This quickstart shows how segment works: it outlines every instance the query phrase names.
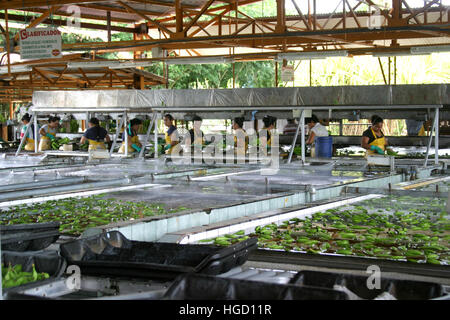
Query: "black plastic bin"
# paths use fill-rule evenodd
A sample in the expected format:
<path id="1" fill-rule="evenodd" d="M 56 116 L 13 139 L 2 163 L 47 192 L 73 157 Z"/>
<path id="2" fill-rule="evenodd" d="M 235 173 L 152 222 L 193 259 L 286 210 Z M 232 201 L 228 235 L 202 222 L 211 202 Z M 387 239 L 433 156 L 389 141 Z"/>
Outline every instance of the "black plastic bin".
<path id="1" fill-rule="evenodd" d="M 326 288 L 278 284 L 246 280 L 223 278 L 208 275 L 194 274 L 180 275 L 172 284 L 164 295 L 163 300 L 348 300 L 349 298 L 346 293 Z"/>
<path id="2" fill-rule="evenodd" d="M 367 285 L 368 277 L 345 274 L 327 272 L 311 271 L 299 271 L 292 279 L 290 283 L 295 285 L 304 286 L 313 286 L 323 288 L 328 288 L 332 289 L 335 284 L 346 288 L 360 298 L 371 300 L 376 298 L 384 293 L 388 293 L 398 300 L 426 300 L 440 297 L 446 294 L 442 285 L 435 283 L 406 280 L 399 280 L 380 277 L 380 289 L 369 289 Z"/>
<path id="3" fill-rule="evenodd" d="M 46 248 L 56 241 L 60 235 L 59 231 L 60 223 L 58 222 L 51 222 L 47 223 L 24 224 L 12 225 L 6 225 L 0 226 L 1 240 L 1 246 L 2 250 L 13 251 L 38 251 Z"/>
<path id="4" fill-rule="evenodd" d="M 131 241 L 116 230 L 92 237 L 79 239 L 60 245 L 61 254 L 67 259 L 69 264 L 76 264 L 80 267 L 82 274 L 95 275 L 173 279 L 180 274 L 192 272 L 208 274 L 221 274 L 246 262 L 250 251 L 257 248 L 257 238 L 251 238 L 229 247 L 225 247 L 210 245 L 149 242 Z"/>
<path id="5" fill-rule="evenodd" d="M 37 272 L 40 273 L 44 272 L 49 274 L 49 279 L 32 282 L 22 285 L 3 289 L 3 293 L 7 293 L 19 290 L 24 290 L 53 281 L 63 275 L 67 266 L 65 259 L 59 255 L 58 251 L 46 251 L 24 252 L 2 251 L 2 263 L 6 269 L 9 265 L 14 266 L 18 264 L 22 265 L 22 270 L 26 272 L 32 272 L 32 265 L 34 264 Z"/>

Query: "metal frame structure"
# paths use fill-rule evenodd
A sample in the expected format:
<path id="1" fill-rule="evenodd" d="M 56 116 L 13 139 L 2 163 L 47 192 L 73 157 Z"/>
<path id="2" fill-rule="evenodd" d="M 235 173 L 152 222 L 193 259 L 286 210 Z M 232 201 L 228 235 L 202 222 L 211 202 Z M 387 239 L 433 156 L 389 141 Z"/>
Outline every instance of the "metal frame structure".
<path id="1" fill-rule="evenodd" d="M 264 0 L 205 0 L 192 2 L 188 0 L 129 0 L 125 1 L 103 0 L 11 0 L 0 3 L 0 16 L 5 22 L 5 28 L 1 27 L 2 34 L 8 34 L 8 22 L 24 23 L 29 28 L 43 25 L 62 26 L 74 18 L 71 9 L 73 5 L 80 9 L 80 28 L 107 32 L 107 41 L 64 44 L 63 49 L 68 55 L 56 60 L 20 63 L 33 68 L 31 72 L 15 73 L 11 69 L 19 64 L 11 64 L 10 54 L 19 52 L 18 34 L 11 39 L 6 36 L 7 74 L 7 80 L 0 81 L 0 100 L 5 102 L 20 101 L 29 101 L 31 92 L 35 89 L 73 88 L 89 90 L 101 84 L 105 87 L 130 86 L 141 89 L 153 81 L 167 85 L 169 77 L 168 66 L 164 65 L 164 78 L 147 78 L 142 70 L 104 70 L 96 77 L 89 79 L 87 69 L 71 71 L 67 67 L 67 61 L 96 62 L 99 54 L 122 51 L 134 53 L 134 61 L 148 62 L 169 61 L 176 63 L 181 58 L 199 59 L 203 56 L 211 56 L 211 48 L 220 54 L 217 58 L 229 57 L 233 62 L 259 60 L 276 60 L 278 54 L 293 52 L 326 54 L 337 50 L 348 52 L 349 56 L 368 54 L 382 54 L 393 55 L 411 53 L 410 48 L 426 49 L 430 46 L 449 45 L 450 31 L 448 23 L 450 19 L 449 7 L 442 4 L 442 0 L 430 0 L 420 8 L 415 8 L 406 0 L 392 0 L 387 7 L 380 7 L 371 0 L 340 0 L 333 11 L 325 14 L 319 13 L 318 5 L 326 0 L 276 0 L 276 16 L 267 17 L 262 9 L 260 14 L 247 14 L 245 8 L 249 5 L 264 7 Z M 123 41 L 112 41 L 112 32 L 125 32 L 133 35 L 133 40 Z M 386 75 L 379 58 L 385 84 L 391 84 L 391 60 L 389 56 L 388 75 Z M 55 71 L 44 67 L 53 63 L 59 64 L 59 69 Z M 152 58 L 144 57 L 145 51 L 156 50 Z M 394 85 L 396 82 L 396 60 L 394 56 Z M 291 12 L 286 12 L 288 4 L 296 8 Z M 24 76 L 31 79 L 18 80 Z M 8 13 L 8 9 L 18 11 Z M 372 25 L 375 18 L 377 25 Z M 83 59 L 87 54 L 90 59 Z M 277 61 L 274 69 L 278 69 Z"/>
<path id="2" fill-rule="evenodd" d="M 304 124 L 305 114 L 304 110 L 329 110 L 336 109 L 336 106 L 308 106 L 272 107 L 268 106 L 266 107 L 257 106 L 253 107 L 181 107 L 152 107 L 153 112 L 184 112 L 189 113 L 198 111 L 213 112 L 249 111 L 274 111 L 287 110 L 291 111 L 296 110 L 300 110 L 301 112 L 295 134 L 293 138 L 292 146 L 289 154 L 288 163 L 291 163 L 293 151 L 297 140 L 299 132 L 301 132 L 301 143 L 302 151 L 301 160 L 303 164 L 306 162 L 305 151 L 305 128 Z M 435 134 L 435 164 L 437 165 L 439 161 L 439 109 L 443 108 L 443 105 L 426 105 L 416 106 L 392 105 L 388 108 L 394 110 L 428 109 L 426 108 L 435 109 L 435 115 L 433 123 L 433 128 L 430 133 L 424 165 L 426 168 L 429 153 L 433 136 L 433 131 Z M 383 109 L 383 106 L 338 106 L 339 110 L 354 110 L 358 109 L 363 110 L 376 110 Z M 155 138 L 155 145 L 157 144 L 157 140 Z"/>
<path id="3" fill-rule="evenodd" d="M 37 123 L 38 114 L 59 113 L 77 113 L 86 114 L 86 120 L 90 119 L 90 113 L 121 113 L 121 119 L 117 127 L 115 137 L 114 135 L 113 143 L 109 152 L 111 157 L 117 143 L 117 139 L 120 133 L 122 127 L 126 133 L 128 120 L 127 119 L 130 112 L 135 113 L 135 111 L 128 108 L 120 108 L 96 108 L 92 109 L 86 108 L 31 108 L 31 117 L 30 122 L 33 121 L 35 130 L 35 138 L 38 134 Z M 150 135 L 151 130 L 155 124 L 155 120 L 157 115 L 154 111 L 153 114 L 152 119 L 145 136 L 143 147 L 139 154 L 139 158 L 144 157 L 144 149 Z M 27 135 L 31 126 L 28 126 L 23 138 L 22 139 L 15 155 L 18 156 L 26 139 L 26 135 Z M 129 153 L 128 144 L 128 135 L 125 133 L 125 157 L 127 157 Z M 36 137 L 35 142 L 35 152 L 38 152 L 38 140 Z M 146 114 L 151 113 L 151 107 L 148 111 L 138 112 Z"/>

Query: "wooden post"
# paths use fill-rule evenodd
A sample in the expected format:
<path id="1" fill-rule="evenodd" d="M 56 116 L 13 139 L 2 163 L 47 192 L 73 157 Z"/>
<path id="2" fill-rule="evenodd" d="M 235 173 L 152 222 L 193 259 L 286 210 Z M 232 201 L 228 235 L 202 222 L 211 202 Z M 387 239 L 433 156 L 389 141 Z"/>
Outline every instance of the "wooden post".
<path id="1" fill-rule="evenodd" d="M 233 84 L 233 90 L 235 87 L 235 62 L 233 62 L 232 64 L 232 68 Z"/>
<path id="2" fill-rule="evenodd" d="M 112 41 L 111 30 L 111 12 L 109 11 L 107 11 L 107 32 L 108 42 L 111 42 Z"/>
<path id="3" fill-rule="evenodd" d="M 14 112 L 14 108 L 13 103 L 10 99 L 9 104 L 9 109 L 10 115 L 10 119 L 13 120 Z"/>
<path id="4" fill-rule="evenodd" d="M 275 30 L 276 32 L 280 33 L 284 33 L 286 30 L 285 8 L 285 0 L 277 0 L 277 24 Z"/>
<path id="5" fill-rule="evenodd" d="M 394 57 L 394 85 L 398 84 L 397 83 L 396 79 L 397 77 L 397 57 Z"/>
<path id="6" fill-rule="evenodd" d="M 181 0 L 175 0 L 175 4 L 176 24 L 176 32 L 175 34 L 176 36 L 181 38 L 186 36 L 187 35 L 183 34 L 183 13 Z"/>
<path id="7" fill-rule="evenodd" d="M 388 83 L 390 86 L 391 82 L 391 57 L 388 57 Z"/>
<path id="8" fill-rule="evenodd" d="M 277 61 L 273 61 L 275 62 L 275 87 L 278 87 L 278 63 Z"/>
<path id="9" fill-rule="evenodd" d="M 309 63 L 310 69 L 309 67 L 309 72 L 310 86 L 312 86 L 312 60 L 310 59 Z"/>
<path id="10" fill-rule="evenodd" d="M 7 50 L 7 60 L 8 72 L 8 76 L 11 76 L 10 56 L 10 39 L 9 35 L 8 18 L 8 11 L 9 10 L 5 9 L 5 34 Z"/>

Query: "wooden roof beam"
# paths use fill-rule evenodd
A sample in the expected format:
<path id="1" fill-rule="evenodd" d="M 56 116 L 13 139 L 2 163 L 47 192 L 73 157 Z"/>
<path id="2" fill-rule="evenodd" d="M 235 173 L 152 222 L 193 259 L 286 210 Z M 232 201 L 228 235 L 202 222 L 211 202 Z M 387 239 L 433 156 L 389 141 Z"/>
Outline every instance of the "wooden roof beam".
<path id="1" fill-rule="evenodd" d="M 186 26 L 184 30 L 183 29 L 184 34 L 187 34 L 187 32 L 198 20 L 206 11 L 212 4 L 215 1 L 213 0 L 208 0 L 208 1 L 197 14 L 191 22 Z"/>
<path id="2" fill-rule="evenodd" d="M 138 15 L 147 21 L 161 29 L 167 32 L 168 34 L 173 35 L 174 33 L 162 24 L 157 21 L 158 20 L 151 19 L 144 14 L 144 13 L 133 8 L 121 1 L 117 1 L 118 5 L 119 4 L 128 10 Z"/>
<path id="3" fill-rule="evenodd" d="M 94 23 L 89 23 L 81 22 L 79 27 L 86 29 L 103 30 L 107 31 L 107 26 Z M 53 25 L 58 26 L 65 26 L 67 23 L 67 21 L 62 19 L 57 19 L 53 18 L 53 19 L 48 18 L 41 22 L 41 24 Z M 111 26 L 111 30 L 114 31 L 121 32 L 134 33 L 136 29 L 131 28 L 115 26 Z M 21 22 L 26 22 L 30 20 L 23 16 L 19 15 L 14 15 L 8 14 L 8 19 L 12 21 Z M 5 16 L 4 13 L 0 12 L 0 19 L 4 19 Z M 1 29 L 1 24 L 0 27 Z"/>
<path id="4" fill-rule="evenodd" d="M 76 5 L 92 2 L 108 2 L 111 0 L 94 0 L 96 1 L 90 0 L 11 0 L 7 1 L 0 1 L 0 10 L 9 9 L 18 9 L 38 7 L 45 7 L 57 5 L 75 4 Z"/>
<path id="5" fill-rule="evenodd" d="M 172 8 L 174 7 L 174 3 L 168 2 L 157 1 L 149 0 L 131 0 L 129 1 L 134 2 L 146 4 L 151 4 L 155 5 L 168 7 Z M 184 4 L 183 3 L 183 7 L 186 8 L 197 9 L 198 7 L 194 5 Z"/>
<path id="6" fill-rule="evenodd" d="M 104 6 L 96 4 L 84 4 L 79 6 L 94 9 L 99 10 L 115 12 L 120 13 L 129 13 L 129 11 L 130 10 L 119 7 L 111 6 Z M 155 16 L 160 16 L 161 12 L 145 10 L 139 10 L 139 12 L 146 15 Z M 116 3 L 120 2 L 121 1 L 116 1 Z M 136 14 L 138 13 L 134 12 L 132 13 Z M 123 7 L 121 3 L 120 5 Z"/>
<path id="7" fill-rule="evenodd" d="M 107 21 L 107 17 L 106 16 L 102 16 L 87 14 L 83 14 L 83 12 L 80 16 L 80 18 L 98 21 Z M 117 23 L 122 23 L 133 24 L 135 23 L 135 19 L 131 19 L 115 17 L 111 16 L 111 21 Z M 26 12 L 40 13 L 44 13 L 46 11 L 45 10 L 38 8 L 29 8 L 31 9 L 20 10 Z M 72 15 L 60 9 L 55 14 L 54 12 L 54 16 L 71 17 Z"/>

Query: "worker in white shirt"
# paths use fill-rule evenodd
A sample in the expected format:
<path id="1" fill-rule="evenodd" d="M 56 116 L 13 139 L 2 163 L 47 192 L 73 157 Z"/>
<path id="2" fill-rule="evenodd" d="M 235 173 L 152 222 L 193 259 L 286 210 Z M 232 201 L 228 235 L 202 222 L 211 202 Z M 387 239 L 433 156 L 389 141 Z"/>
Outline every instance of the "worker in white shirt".
<path id="1" fill-rule="evenodd" d="M 309 130 L 309 136 L 306 142 L 306 144 L 310 145 L 314 144 L 315 137 L 325 137 L 329 136 L 329 134 L 327 128 L 321 124 L 317 117 L 313 114 L 311 118 L 306 118 L 305 121 L 308 126 Z"/>
<path id="2" fill-rule="evenodd" d="M 48 122 L 48 124 L 46 124 L 40 128 L 39 132 L 41 136 L 40 142 L 39 145 L 39 151 L 51 150 L 51 141 L 55 139 L 56 139 L 56 135 L 59 124 L 60 118 L 56 116 L 50 116 Z"/>

